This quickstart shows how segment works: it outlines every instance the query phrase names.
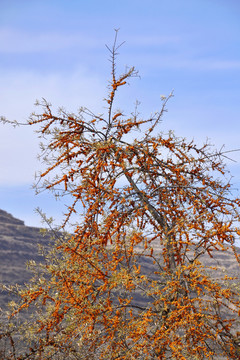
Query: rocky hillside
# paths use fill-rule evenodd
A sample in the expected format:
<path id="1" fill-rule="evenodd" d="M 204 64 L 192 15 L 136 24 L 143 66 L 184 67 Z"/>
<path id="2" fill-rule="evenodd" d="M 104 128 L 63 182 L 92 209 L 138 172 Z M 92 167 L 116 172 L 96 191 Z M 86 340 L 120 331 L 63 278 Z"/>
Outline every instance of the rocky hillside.
<path id="1" fill-rule="evenodd" d="M 31 274 L 26 268 L 26 262 L 29 260 L 42 261 L 43 259 L 38 252 L 38 244 L 48 246 L 51 241 L 50 236 L 43 236 L 40 232 L 39 228 L 25 226 L 23 221 L 15 218 L 10 214 L 0 209 L 0 283 L 7 284 L 5 285 L 23 284 L 27 282 Z M 215 266 L 220 270 L 213 275 L 221 278 L 225 271 L 230 276 L 234 276 L 240 278 L 240 268 L 233 255 L 231 252 L 215 252 L 212 259 L 205 256 L 201 258 L 203 263 L 208 266 Z M 149 258 L 143 258 L 140 260 L 142 269 L 147 273 L 152 273 L 153 269 L 152 268 L 153 266 Z M 0 308 L 5 308 L 10 298 L 7 292 L 0 291 Z M 236 251 L 240 254 L 240 249 L 236 247 Z M 158 248 L 157 242 L 154 247 Z"/>
<path id="2" fill-rule="evenodd" d="M 23 284 L 29 280 L 31 273 L 27 270 L 26 265 L 27 261 L 31 260 L 40 261 L 44 259 L 39 254 L 38 248 L 39 250 L 38 244 L 47 246 L 50 242 L 50 236 L 43 236 L 40 232 L 39 228 L 25 226 L 23 221 L 15 218 L 10 214 L 0 209 L 0 283 L 7 285 Z M 1 290 L 0 295 L 0 307 L 4 309 L 9 299 L 9 296 L 7 292 Z"/>

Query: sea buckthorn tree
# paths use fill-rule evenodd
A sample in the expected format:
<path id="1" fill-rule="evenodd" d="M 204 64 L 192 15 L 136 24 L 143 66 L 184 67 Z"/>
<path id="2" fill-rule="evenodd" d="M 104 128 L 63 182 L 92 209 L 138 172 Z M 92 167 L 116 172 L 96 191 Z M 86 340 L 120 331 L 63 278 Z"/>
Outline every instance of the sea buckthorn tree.
<path id="1" fill-rule="evenodd" d="M 239 199 L 232 196 L 230 183 L 225 178 L 224 152 L 214 150 L 208 145 L 198 146 L 193 142 L 175 136 L 172 131 L 166 134 L 161 131 L 161 122 L 169 97 L 162 97 L 161 111 L 143 120 L 137 111 L 127 117 L 123 111 L 114 109 L 115 96 L 130 78 L 137 75 L 135 68 L 130 68 L 122 75 L 117 75 L 116 62 L 118 47 L 117 38 L 110 49 L 112 68 L 106 114 L 98 115 L 83 107 L 77 115 L 61 110 L 55 116 L 50 105 L 43 99 L 41 113 L 31 115 L 29 125 L 39 125 L 38 131 L 43 139 L 42 153 L 47 168 L 40 176 L 39 189 L 51 189 L 59 196 L 67 195 L 71 202 L 68 206 L 63 227 L 70 223 L 73 213 L 75 222 L 70 235 L 58 239 L 54 252 L 47 256 L 46 264 L 42 265 L 41 275 L 21 290 L 21 304 L 13 315 L 29 307 L 37 309 L 29 326 L 32 334 L 31 345 L 26 353 L 19 355 L 18 359 L 179 359 L 239 359 L 239 335 L 237 329 L 240 307 L 238 295 L 233 289 L 212 278 L 201 262 L 202 255 L 212 256 L 213 251 L 233 251 L 238 262 L 234 244 L 239 237 Z"/>

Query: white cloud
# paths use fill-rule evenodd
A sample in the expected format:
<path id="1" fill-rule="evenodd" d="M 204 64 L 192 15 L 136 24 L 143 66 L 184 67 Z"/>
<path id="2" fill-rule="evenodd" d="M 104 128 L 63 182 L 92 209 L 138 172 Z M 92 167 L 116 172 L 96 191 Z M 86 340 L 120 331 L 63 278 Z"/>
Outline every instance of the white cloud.
<path id="1" fill-rule="evenodd" d="M 238 60 L 229 60 L 213 59 L 205 58 L 203 59 L 188 59 L 184 61 L 177 63 L 177 67 L 175 64 L 175 67 L 185 68 L 197 70 L 233 70 L 240 69 L 240 61 Z"/>
<path id="2" fill-rule="evenodd" d="M 82 47 L 88 48 L 92 47 L 96 48 L 99 44 L 96 38 L 84 36 L 80 33 L 72 33 L 70 34 L 53 31 L 49 32 L 44 32 L 36 33 L 27 31 L 11 29 L 12 28 L 0 28 L 0 53 L 10 53 L 43 52 L 50 52 L 58 50 L 69 49 L 72 47 L 76 47 L 80 49 Z"/>
<path id="3" fill-rule="evenodd" d="M 36 99 L 40 99 L 43 97 L 53 104 L 55 109 L 63 105 L 69 112 L 76 112 L 80 106 L 86 106 L 100 113 L 99 106 L 102 110 L 102 97 L 105 91 L 100 79 L 89 73 L 84 69 L 80 68 L 72 73 L 43 75 L 38 73 L 23 71 L 22 72 L 0 73 L 1 82 L 0 95 L 0 116 L 4 116 L 10 120 L 16 120 L 20 122 L 25 122 L 31 112 L 35 110 L 33 105 Z M 0 133 L 0 184 L 4 185 L 32 183 L 35 171 L 40 165 L 36 158 L 38 151 L 38 146 L 39 140 L 34 132 L 34 127 L 21 127 L 13 128 L 9 125 L 0 124 L 1 128 Z"/>
<path id="4" fill-rule="evenodd" d="M 159 46 L 167 44 L 178 44 L 182 41 L 182 37 L 179 35 L 139 35 L 133 36 L 129 35 L 131 36 L 127 36 L 127 45 L 130 46 L 139 46 L 143 47 L 148 46 Z"/>
<path id="5" fill-rule="evenodd" d="M 187 56 L 183 54 L 174 52 L 172 55 L 161 55 L 161 54 L 153 56 L 152 53 L 146 54 L 141 54 L 141 65 L 146 67 L 152 70 L 155 69 L 175 69 L 179 70 L 184 69 L 196 71 L 208 71 L 231 70 L 240 70 L 240 60 L 223 59 L 211 58 L 206 57 L 200 59 L 196 57 L 191 57 L 191 54 L 187 55 Z"/>

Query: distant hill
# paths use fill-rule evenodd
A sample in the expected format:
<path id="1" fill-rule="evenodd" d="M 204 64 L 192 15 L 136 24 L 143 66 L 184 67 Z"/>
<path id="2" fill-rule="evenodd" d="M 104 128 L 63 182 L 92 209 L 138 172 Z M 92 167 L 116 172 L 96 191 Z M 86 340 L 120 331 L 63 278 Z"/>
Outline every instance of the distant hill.
<path id="1" fill-rule="evenodd" d="M 48 246 L 50 242 L 50 235 L 44 236 L 40 233 L 40 229 L 38 228 L 25 226 L 24 221 L 15 218 L 10 214 L 0 209 L 0 282 L 6 285 L 24 284 L 28 281 L 32 274 L 26 269 L 26 262 L 30 260 L 34 260 L 37 262 L 43 261 L 43 257 L 38 254 L 38 244 Z M 7 292 L 0 292 L 0 308 L 5 308 L 9 300 L 9 296 Z"/>
<path id="2" fill-rule="evenodd" d="M 7 285 L 24 284 L 29 280 L 31 274 L 26 268 L 26 262 L 30 260 L 34 260 L 37 262 L 43 261 L 43 259 L 38 252 L 38 244 L 49 246 L 50 242 L 51 242 L 50 235 L 44 236 L 40 233 L 40 228 L 26 226 L 22 220 L 17 219 L 5 211 L 0 210 L 0 282 Z M 231 276 L 236 276 L 240 280 L 240 268 L 231 251 L 223 252 L 218 252 L 214 251 L 212 259 L 205 255 L 199 259 L 207 266 L 217 266 L 219 270 L 218 273 L 214 272 L 214 276 L 221 277 L 224 272 Z M 144 269 L 144 272 L 149 273 L 153 271 L 153 266 L 149 258 L 143 257 L 140 261 L 142 269 Z M 5 308 L 10 299 L 8 292 L 0 292 L 0 308 Z M 161 250 L 156 241 L 155 247 Z M 236 248 L 236 252 L 240 253 L 240 249 Z"/>

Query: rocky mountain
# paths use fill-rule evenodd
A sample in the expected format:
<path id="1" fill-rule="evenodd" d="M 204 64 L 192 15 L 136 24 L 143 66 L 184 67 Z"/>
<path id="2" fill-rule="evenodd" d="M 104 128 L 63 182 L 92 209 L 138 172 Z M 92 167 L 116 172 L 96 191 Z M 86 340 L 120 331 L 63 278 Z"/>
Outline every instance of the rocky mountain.
<path id="1" fill-rule="evenodd" d="M 51 242 L 50 234 L 43 236 L 38 228 L 26 226 L 23 221 L 15 218 L 10 214 L 0 209 L 0 282 L 7 285 L 24 284 L 29 280 L 31 273 L 27 270 L 26 265 L 27 261 L 31 260 L 35 260 L 36 262 L 43 261 L 43 258 L 39 255 L 38 244 L 48 247 Z M 237 277 L 240 281 L 240 268 L 238 263 L 237 263 L 233 253 L 229 251 L 225 252 L 215 252 L 213 254 L 213 258 L 210 258 L 205 255 L 199 259 L 207 266 L 214 266 L 218 268 L 218 273 L 214 272 L 214 276 L 221 277 L 226 273 L 230 276 Z M 140 260 L 142 269 L 147 273 L 151 273 L 153 271 L 152 266 L 153 266 L 149 258 L 145 257 Z M 0 291 L 0 308 L 5 308 L 9 300 L 10 300 L 9 295 L 6 291 Z M 240 249 L 236 248 L 236 252 L 240 253 Z M 159 248 L 157 242 L 154 247 Z"/>
<path id="2" fill-rule="evenodd" d="M 31 275 L 30 271 L 27 270 L 26 265 L 27 261 L 34 260 L 38 262 L 44 259 L 39 254 L 39 248 L 38 244 L 45 246 L 48 246 L 50 242 L 50 235 L 44 236 L 41 233 L 39 228 L 25 226 L 23 221 L 15 218 L 10 214 L 0 209 L 0 283 L 7 285 L 23 284 L 28 281 Z M 9 294 L 5 291 L 0 291 L 0 308 L 5 308 L 9 300 Z"/>

